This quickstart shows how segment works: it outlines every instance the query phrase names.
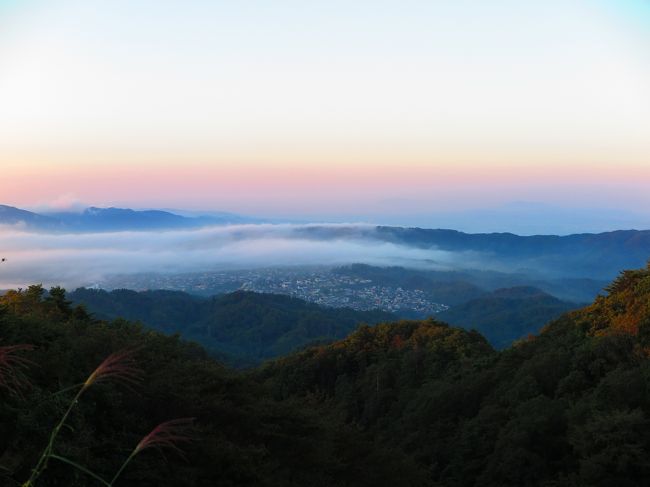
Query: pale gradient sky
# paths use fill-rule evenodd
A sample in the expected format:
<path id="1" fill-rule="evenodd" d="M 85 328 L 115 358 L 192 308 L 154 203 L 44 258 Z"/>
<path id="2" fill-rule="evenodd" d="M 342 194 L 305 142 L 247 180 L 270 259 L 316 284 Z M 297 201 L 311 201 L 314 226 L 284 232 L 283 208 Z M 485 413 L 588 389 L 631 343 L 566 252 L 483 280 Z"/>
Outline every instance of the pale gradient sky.
<path id="1" fill-rule="evenodd" d="M 513 201 L 537 201 L 565 207 L 643 210 L 650 206 L 650 0 L 550 0 L 542 2 L 465 0 L 250 1 L 0 0 L 0 203 L 32 207 L 47 205 L 63 207 L 76 203 L 144 207 L 176 207 L 226 210 L 259 215 L 367 217 L 386 215 L 396 217 L 498 205 Z"/>

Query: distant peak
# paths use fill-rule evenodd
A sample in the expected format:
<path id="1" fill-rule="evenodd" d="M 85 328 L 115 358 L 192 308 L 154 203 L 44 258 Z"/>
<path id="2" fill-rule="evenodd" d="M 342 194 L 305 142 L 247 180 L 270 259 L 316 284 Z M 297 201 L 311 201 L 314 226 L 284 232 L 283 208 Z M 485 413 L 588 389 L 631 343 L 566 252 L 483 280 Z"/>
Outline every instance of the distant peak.
<path id="1" fill-rule="evenodd" d="M 134 210 L 126 208 L 109 207 L 105 208 L 97 207 L 92 206 L 94 207 L 89 207 L 84 210 L 84 214 L 97 214 L 108 213 L 129 212 L 134 212 Z"/>
<path id="2" fill-rule="evenodd" d="M 504 288 L 498 289 L 492 292 L 492 296 L 503 298 L 507 298 L 520 299 L 533 297 L 538 296 L 549 296 L 547 293 L 538 288 L 531 286 L 514 286 L 516 287 Z"/>

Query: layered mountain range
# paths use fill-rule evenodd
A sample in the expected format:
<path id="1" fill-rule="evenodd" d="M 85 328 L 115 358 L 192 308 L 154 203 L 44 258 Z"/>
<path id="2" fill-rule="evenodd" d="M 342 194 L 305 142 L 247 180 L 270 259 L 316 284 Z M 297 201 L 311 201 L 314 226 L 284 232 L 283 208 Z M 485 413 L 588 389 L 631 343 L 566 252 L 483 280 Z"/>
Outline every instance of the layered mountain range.
<path id="1" fill-rule="evenodd" d="M 309 224 L 284 227 L 273 225 L 263 231 L 252 230 L 232 233 L 231 239 L 255 241 L 275 239 L 314 241 L 331 244 L 339 262 L 346 257 L 338 244 L 347 243 L 353 246 L 373 245 L 373 259 L 391 260 L 391 247 L 386 247 L 386 255 L 378 256 L 377 245 L 392 245 L 401 249 L 422 250 L 422 255 L 414 256 L 408 263 L 404 253 L 394 259 L 404 266 L 416 268 L 425 267 L 455 270 L 479 269 L 524 274 L 528 277 L 609 280 L 622 268 L 642 267 L 650 253 L 650 230 L 623 230 L 596 234 L 550 235 L 521 236 L 509 233 L 493 233 L 471 234 L 445 229 L 430 229 L 348 224 Z M 89 232 L 150 231 L 199 228 L 208 226 L 260 222 L 256 219 L 225 213 L 196 216 L 183 216 L 169 211 L 153 210 L 140 211 L 116 208 L 88 208 L 80 213 L 57 213 L 39 214 L 7 206 L 0 206 L 0 224 L 11 225 L 21 224 L 29 230 L 48 232 Z M 318 257 L 314 257 L 313 263 L 318 263 Z"/>
<path id="2" fill-rule="evenodd" d="M 437 320 L 412 320 L 362 325 L 342 340 L 308 347 L 239 374 L 208 357 L 199 347 L 121 319 L 109 321 L 92 318 L 83 307 L 72 306 L 62 289 L 44 290 L 37 286 L 0 296 L 0 331 L 3 353 L 22 353 L 21 362 L 5 362 L 0 389 L 0 479 L 8 485 L 24 482 L 48 440 L 49 432 L 74 398 L 72 392 L 107 355 L 116 350 L 132 350 L 143 380 L 126 387 L 108 379 L 92 386 L 78 402 L 52 448 L 55 456 L 41 475 L 39 486 L 91 486 L 87 471 L 99 478 L 110 478 L 132 446 L 156 424 L 172 418 L 195 418 L 195 427 L 182 435 L 184 456 L 169 455 L 164 463 L 157 455 L 139 455 L 119 481 L 126 486 L 262 485 L 267 486 L 427 486 L 640 487 L 650 484 L 650 267 L 623 272 L 592 305 L 562 315 L 535 334 L 504 350 L 496 351 L 480 333 L 453 327 Z M 493 293 L 498 299 L 533 299 L 540 296 L 536 289 L 511 289 Z M 182 309 L 159 309 L 175 321 L 183 313 Z M 6 390 L 7 380 L 19 380 L 20 394 Z M 5 348 L 13 344 L 30 344 L 16 349 Z"/>
<path id="3" fill-rule="evenodd" d="M 379 310 L 369 311 L 357 311 L 347 308 L 334 308 L 321 306 L 284 295 L 238 291 L 210 297 L 202 297 L 178 291 L 155 290 L 138 292 L 122 289 L 110 291 L 80 288 L 69 294 L 72 303 L 83 305 L 99 319 L 115 319 L 120 317 L 139 322 L 153 329 L 167 333 L 177 333 L 187 339 L 196 341 L 222 361 L 238 367 L 258 364 L 265 360 L 278 357 L 316 343 L 328 343 L 346 336 L 362 323 L 373 325 L 380 322 L 392 321 L 409 316 L 409 313 L 391 313 Z M 538 332 L 547 323 L 565 312 L 580 307 L 575 303 L 561 300 L 538 289 L 530 287 L 516 287 L 481 293 L 476 297 L 459 301 L 457 305 L 446 311 L 438 314 L 436 318 L 466 329 L 480 331 L 495 348 L 505 348 L 516 340 Z"/>
<path id="4" fill-rule="evenodd" d="M 186 339 L 194 340 L 205 348 L 214 356 L 231 365 L 240 366 L 256 365 L 267 359 L 277 357 L 316 343 L 328 343 L 346 336 L 361 323 L 373 324 L 397 319 L 396 315 L 382 311 L 357 311 L 346 308 L 328 308 L 284 295 L 256 293 L 241 291 L 205 298 L 178 291 L 165 291 L 161 290 L 137 292 L 123 289 L 110 291 L 79 288 L 68 295 L 74 304 L 82 304 L 98 318 L 111 320 L 120 317 L 140 322 L 153 329 L 171 334 L 177 333 Z"/>

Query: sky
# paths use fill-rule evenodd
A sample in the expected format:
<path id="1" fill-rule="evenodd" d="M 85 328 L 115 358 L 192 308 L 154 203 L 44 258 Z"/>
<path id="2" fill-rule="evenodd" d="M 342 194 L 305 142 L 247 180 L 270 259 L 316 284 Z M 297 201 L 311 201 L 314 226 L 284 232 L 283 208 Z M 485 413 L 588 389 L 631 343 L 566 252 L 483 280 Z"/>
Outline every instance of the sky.
<path id="1" fill-rule="evenodd" d="M 554 219 L 566 213 L 604 219 L 593 226 L 650 224 L 650 103 L 650 0 L 550 0 L 541 2 L 462 0 L 250 1 L 0 0 L 0 203 L 29 208 L 67 208 L 85 205 L 174 208 L 231 211 L 249 215 L 339 221 L 373 221 L 453 227 L 454 214 L 476 225 L 487 219 L 485 209 L 502 210 L 497 230 L 506 230 L 513 203 L 522 202 L 550 230 Z"/>

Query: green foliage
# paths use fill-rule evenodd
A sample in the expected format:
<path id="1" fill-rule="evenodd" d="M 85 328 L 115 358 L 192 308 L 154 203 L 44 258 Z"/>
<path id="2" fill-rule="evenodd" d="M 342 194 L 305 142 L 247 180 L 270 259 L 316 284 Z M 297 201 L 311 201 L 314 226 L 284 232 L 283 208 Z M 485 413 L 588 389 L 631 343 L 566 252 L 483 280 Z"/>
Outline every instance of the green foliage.
<path id="1" fill-rule="evenodd" d="M 574 303 L 563 301 L 534 288 L 520 288 L 503 289 L 452 308 L 439 314 L 437 318 L 456 326 L 460 326 L 469 329 L 475 329 L 485 336 L 493 346 L 501 349 L 511 345 L 514 341 L 532 333 L 538 333 L 544 325 L 568 311 L 579 307 Z"/>
<path id="2" fill-rule="evenodd" d="M 56 453 L 81 465 L 104 478 L 111 478 L 137 442 L 157 424 L 172 418 L 196 417 L 195 441 L 185 447 L 187 461 L 174 454 L 167 455 L 167 463 L 152 451 L 144 453 L 123 473 L 116 485 L 176 487 L 204 485 L 234 486 L 371 485 L 422 485 L 422 472 L 402 453 L 374 444 L 353 428 L 328 422 L 314 411 L 293 400 L 280 402 L 273 399 L 263 386 L 218 364 L 198 347 L 121 320 L 110 322 L 94 320 L 57 297 L 56 290 L 48 300 L 40 287 L 33 287 L 25 291 L 9 293 L 0 299 L 0 335 L 5 343 L 31 343 L 37 347 L 28 357 L 35 365 L 27 371 L 32 387 L 21 396 L 0 392 L 0 485 L 11 485 L 26 480 L 48 441 L 50 433 L 69 405 L 72 396 L 55 392 L 83 382 L 96 365 L 113 351 L 139 347 L 137 361 L 146 378 L 134 391 L 108 382 L 90 388 L 72 411 L 56 440 Z M 87 475 L 62 462 L 51 460 L 35 485 L 77 487 L 95 485 Z"/>
<path id="3" fill-rule="evenodd" d="M 329 486 L 441 486 L 450 487 L 555 486 L 642 487 L 650 483 L 650 269 L 627 273 L 591 306 L 565 314 L 545 327 L 541 333 L 496 352 L 479 333 L 452 327 L 434 320 L 363 325 L 342 341 L 307 348 L 245 372 L 235 372 L 214 361 L 199 347 L 122 320 L 110 322 L 92 320 L 84 310 L 72 307 L 61 291 L 46 293 L 38 286 L 1 297 L 0 334 L 7 343 L 32 343 L 38 348 L 29 355 L 36 365 L 27 374 L 34 387 L 21 396 L 0 392 L 0 475 L 13 480 L 26 479 L 67 399 L 52 392 L 80 382 L 107 353 L 137 345 L 142 347 L 138 360 L 148 377 L 137 394 L 108 383 L 90 390 L 68 419 L 73 431 L 62 430 L 56 443 L 62 455 L 103 475 L 116 470 L 134 442 L 156 424 L 173 417 L 196 417 L 199 440 L 188 448 L 188 463 L 172 455 L 166 464 L 149 452 L 125 471 L 122 485 Z M 250 309 L 244 296 L 235 295 L 225 308 L 233 312 L 232 323 L 213 332 L 227 336 L 237 319 L 263 336 L 266 310 L 283 337 L 291 334 L 290 328 L 281 328 L 283 308 Z M 90 486 L 86 476 L 64 464 L 49 463 L 42 485 Z"/>
<path id="4" fill-rule="evenodd" d="M 207 299 L 176 291 L 156 291 L 138 292 L 127 290 L 117 290 L 110 292 L 80 288 L 69 296 L 75 302 L 84 304 L 100 318 L 109 319 L 120 317 L 139 321 L 158 330 L 168 333 L 180 333 L 184 338 L 195 340 L 215 355 L 230 364 L 239 366 L 257 364 L 266 359 L 283 355 L 315 342 L 327 342 L 344 337 L 362 322 L 373 324 L 394 319 L 394 315 L 381 311 L 360 312 L 345 308 L 327 308 L 283 295 L 265 294 L 240 291 Z"/>
<path id="5" fill-rule="evenodd" d="M 525 340 L 501 352 L 494 352 L 479 335 L 448 327 L 438 322 L 406 322 L 361 329 L 343 341 L 282 358 L 261 368 L 256 374 L 280 398 L 300 398 L 325 414 L 356 426 L 380 443 L 397 446 L 429 470 L 431 486 L 642 486 L 650 484 L 650 361 L 647 357 L 650 316 L 650 269 L 628 273 L 610 289 L 610 294 L 585 309 L 569 313 L 547 326 L 540 336 Z"/>

